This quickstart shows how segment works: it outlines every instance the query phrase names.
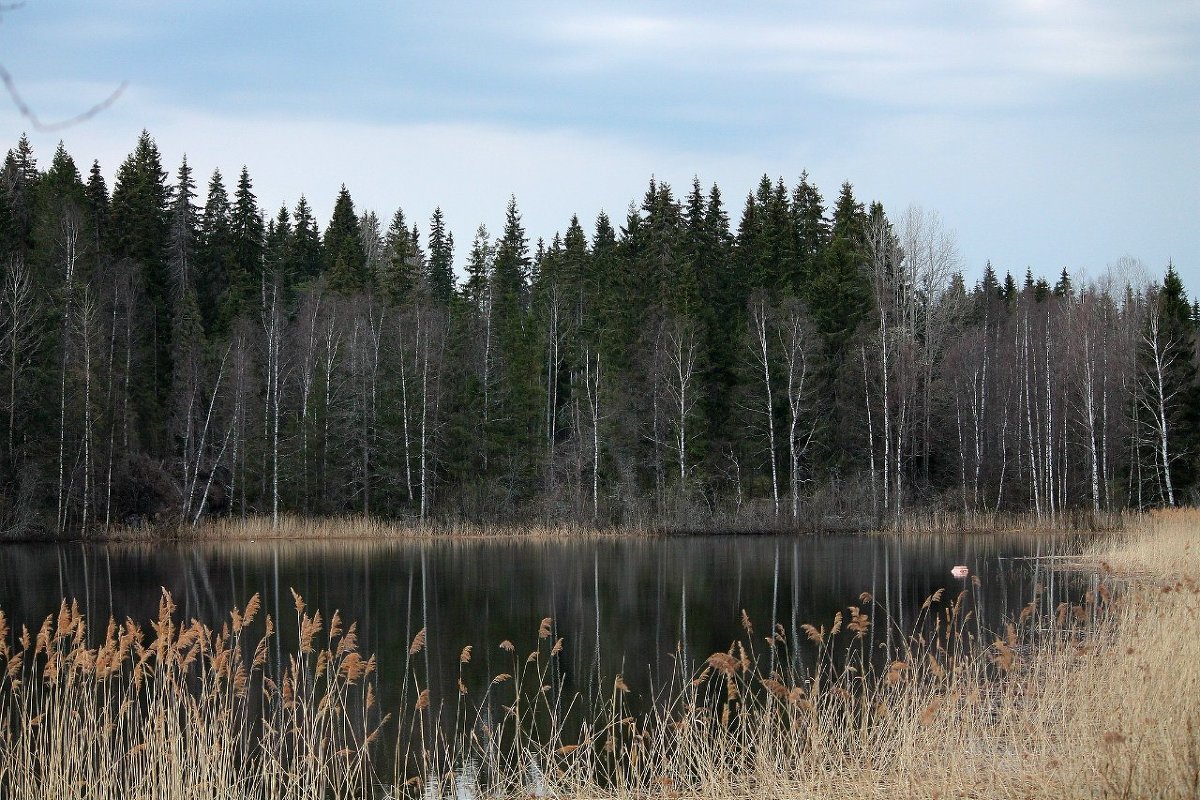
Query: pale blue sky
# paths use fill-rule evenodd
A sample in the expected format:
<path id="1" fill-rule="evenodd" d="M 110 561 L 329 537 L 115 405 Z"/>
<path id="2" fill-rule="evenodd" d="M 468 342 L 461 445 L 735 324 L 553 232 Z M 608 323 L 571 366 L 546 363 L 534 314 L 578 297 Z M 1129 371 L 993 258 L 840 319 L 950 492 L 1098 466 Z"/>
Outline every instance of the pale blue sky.
<path id="1" fill-rule="evenodd" d="M 83 168 L 97 157 L 109 179 L 144 127 L 155 137 L 172 172 L 184 152 L 203 179 L 218 166 L 231 182 L 244 162 L 265 208 L 293 205 L 302 191 L 325 220 L 339 185 L 345 182 L 358 205 L 388 218 L 398 205 L 424 226 L 435 205 L 442 205 L 463 254 L 478 223 L 499 230 L 507 197 L 515 193 L 532 237 L 551 237 L 576 211 L 588 229 L 601 207 L 619 221 L 653 174 L 686 193 L 693 175 L 721 185 L 735 223 L 745 195 L 764 172 L 793 184 L 806 168 L 831 202 L 845 179 L 863 200 L 879 199 L 897 217 L 910 202 L 934 211 L 957 233 L 964 271 L 973 281 L 988 258 L 1002 271 L 1056 274 L 1062 267 L 1096 276 L 1124 255 L 1140 258 L 1154 276 L 1173 258 L 1194 296 L 1200 289 L 1200 4 L 1191 0 L 1088 2 L 1025 0 L 962 2 L 623 2 L 591 4 L 557 2 L 357 3 L 89 0 L 34 0 L 0 17 L 0 57 L 43 118 L 73 115 L 126 80 L 130 86 L 113 109 L 57 135 L 29 132 L 43 164 L 60 137 Z M 0 118 L 9 146 L 28 125 L 5 103 Z"/>

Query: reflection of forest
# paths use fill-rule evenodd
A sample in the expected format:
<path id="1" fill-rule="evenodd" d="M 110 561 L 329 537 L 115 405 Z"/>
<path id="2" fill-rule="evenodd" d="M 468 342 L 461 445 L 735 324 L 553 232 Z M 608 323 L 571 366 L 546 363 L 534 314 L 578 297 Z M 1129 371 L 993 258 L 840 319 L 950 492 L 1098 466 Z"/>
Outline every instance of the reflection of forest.
<path id="1" fill-rule="evenodd" d="M 1032 598 L 1035 583 L 1045 584 L 1047 609 L 1066 591 L 1061 578 L 1039 573 L 1043 561 L 1024 557 L 1065 547 L 1065 540 L 1004 535 L 903 537 L 866 536 L 780 537 L 714 537 L 655 540 L 393 543 L 248 543 L 188 546 L 9 546 L 0 548 L 0 606 L 14 624 L 36 626 L 65 596 L 76 597 L 99 634 L 109 613 L 147 623 L 156 612 L 160 585 L 172 592 L 181 614 L 219 627 L 233 604 L 242 605 L 256 592 L 262 594 L 265 610 L 281 622 L 276 654 L 285 653 L 295 638 L 295 613 L 289 589 L 293 587 L 316 609 L 358 621 L 362 649 L 380 656 L 379 685 L 384 708 L 398 708 L 410 641 L 420 628 L 427 628 L 428 646 L 413 666 L 434 700 L 455 701 L 461 647 L 473 644 L 474 656 L 463 675 L 474 693 L 500 672 L 513 672 L 513 656 L 497 647 L 506 638 L 515 644 L 519 662 L 536 646 L 539 621 L 549 615 L 566 646 L 559 658 L 567 688 L 593 698 L 610 690 L 612 677 L 621 672 L 637 696 L 674 669 L 676 647 L 693 666 L 742 636 L 741 609 L 753 620 L 758 648 L 775 622 L 783 625 L 791 648 L 807 654 L 801 623 L 826 624 L 866 591 L 889 608 L 897 627 L 873 626 L 874 646 L 910 626 L 924 599 L 939 587 L 956 594 L 964 585 L 949 575 L 952 564 L 968 564 L 981 581 L 974 600 L 984 628 L 994 628 Z"/>

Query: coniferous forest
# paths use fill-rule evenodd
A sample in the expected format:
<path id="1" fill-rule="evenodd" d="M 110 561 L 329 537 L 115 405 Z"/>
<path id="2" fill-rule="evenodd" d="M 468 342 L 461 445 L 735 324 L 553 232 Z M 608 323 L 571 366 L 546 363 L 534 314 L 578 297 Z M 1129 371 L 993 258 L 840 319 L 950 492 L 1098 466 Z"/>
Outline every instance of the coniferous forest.
<path id="1" fill-rule="evenodd" d="M 83 170 L 61 146 L 47 159 L 22 138 L 7 154 L 0 183 L 0 428 L 0 529 L 9 536 L 80 534 L 119 524 L 191 524 L 210 514 L 356 514 L 416 520 L 541 521 L 701 528 L 886 524 L 914 512 L 1029 512 L 1039 517 L 1191 503 L 1200 479 L 1195 312 L 1173 267 L 1158 264 L 1154 281 L 1126 269 L 1080 286 L 1070 275 L 1000 274 L 989 265 L 963 265 L 936 214 L 863 202 L 847 182 L 828 197 L 803 174 L 795 186 L 765 176 L 744 202 L 695 181 L 683 191 L 653 179 L 623 218 L 577 219 L 564 209 L 564 232 L 533 241 L 514 198 L 498 231 L 479 228 L 471 242 L 455 242 L 440 208 L 429 217 L 361 210 L 343 186 L 328 221 L 316 219 L 305 197 L 277 210 L 259 207 L 250 173 L 198 175 L 190 164 L 167 165 L 145 132 L 108 186 L 97 162 Z"/>

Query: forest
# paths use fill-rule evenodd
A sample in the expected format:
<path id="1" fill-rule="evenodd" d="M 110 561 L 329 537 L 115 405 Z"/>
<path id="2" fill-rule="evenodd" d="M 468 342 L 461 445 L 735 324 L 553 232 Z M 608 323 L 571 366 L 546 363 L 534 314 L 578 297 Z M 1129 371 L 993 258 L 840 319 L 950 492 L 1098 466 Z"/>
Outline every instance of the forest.
<path id="1" fill-rule="evenodd" d="M 259 207 L 250 174 L 198 176 L 186 159 L 169 174 L 151 134 L 144 132 L 108 187 L 98 162 L 84 175 L 61 144 L 43 169 L 25 136 L 8 151 L 0 178 L 0 532 L 5 536 L 80 536 L 128 525 L 193 526 L 209 515 L 359 515 L 421 522 L 559 522 L 593 526 L 664 526 L 696 530 L 885 526 L 917 512 L 1064 514 L 1181 505 L 1195 500 L 1200 437 L 1196 350 L 1197 312 L 1171 264 L 1151 277 L 1129 258 L 1095 280 L 1000 273 L 989 263 L 969 283 L 952 235 L 931 211 L 863 203 L 845 182 L 830 203 L 804 173 L 794 186 L 764 176 L 734 221 L 719 188 L 694 181 L 684 195 L 654 178 L 622 219 L 566 217 L 565 232 L 532 242 L 513 198 L 496 233 L 481 225 L 470 243 L 455 242 L 440 208 L 428 219 L 358 209 L 344 186 L 323 226 L 304 197 L 275 211 Z"/>

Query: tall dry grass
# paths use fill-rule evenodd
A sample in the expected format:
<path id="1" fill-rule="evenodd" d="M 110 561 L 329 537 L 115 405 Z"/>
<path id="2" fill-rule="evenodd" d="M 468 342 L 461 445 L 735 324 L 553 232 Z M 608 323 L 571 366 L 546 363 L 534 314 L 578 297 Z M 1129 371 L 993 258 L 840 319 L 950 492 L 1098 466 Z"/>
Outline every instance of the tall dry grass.
<path id="1" fill-rule="evenodd" d="M 930 596 L 912 631 L 892 631 L 900 645 L 885 654 L 871 650 L 888 618 L 871 596 L 854 597 L 836 617 L 805 626 L 801 654 L 783 630 L 761 630 L 744 617 L 745 637 L 659 688 L 612 675 L 606 700 L 588 709 L 567 688 L 552 620 L 543 621 L 531 646 L 500 644 L 510 662 L 472 694 L 480 664 L 465 647 L 457 665 L 460 693 L 434 705 L 429 689 L 455 677 L 422 674 L 424 631 L 410 645 L 398 720 L 383 727 L 370 682 L 375 662 L 358 654 L 353 629 L 309 615 L 297 597 L 299 638 L 282 664 L 272 668 L 271 636 L 248 641 L 258 602 L 234 614 L 221 631 L 176 623 L 166 596 L 148 637 L 132 623 L 110 626 L 100 647 L 88 648 L 85 621 L 67 604 L 35 634 L 4 635 L 0 689 L 0 796 L 83 798 L 453 797 L 670 798 L 884 798 L 970 797 L 1077 798 L 1196 797 L 1200 791 L 1200 642 L 1195 633 L 1200 606 L 1200 511 L 1162 513 L 1093 547 L 1073 568 L 1085 570 L 1091 589 L 1052 609 L 1039 596 L 999 631 L 988 633 L 974 620 L 970 585 L 958 596 Z M 379 787 L 372 754 L 394 760 L 395 772 Z"/>
<path id="2" fill-rule="evenodd" d="M 1052 515 L 1010 512 L 994 513 L 910 509 L 899 518 L 814 516 L 797 519 L 750 511 L 734 516 L 713 516 L 690 519 L 639 517 L 618 526 L 595 525 L 578 521 L 475 522 L 463 520 L 436 520 L 426 521 L 382 518 L 351 514 L 321 517 L 282 513 L 275 521 L 268 515 L 209 517 L 198 524 L 135 528 L 118 526 L 88 534 L 93 540 L 120 541 L 154 541 L 165 538 L 195 541 L 310 540 L 394 540 L 527 538 L 534 539 L 625 537 L 725 533 L 872 532 L 907 535 L 989 532 L 1109 532 L 1137 526 L 1143 514 L 1123 511 L 1094 513 L 1089 510 L 1075 510 Z"/>
<path id="3" fill-rule="evenodd" d="M 518 524 L 455 522 L 438 522 L 400 521 L 354 515 L 331 517 L 312 517 L 282 514 L 274 523 L 270 516 L 230 517 L 207 520 L 196 527 L 182 526 L 167 533 L 181 539 L 217 541 L 238 541 L 288 539 L 301 540 L 395 540 L 527 538 L 578 538 L 598 536 L 614 536 L 652 535 L 657 532 L 649 529 L 599 528 L 567 522 Z"/>
<path id="4" fill-rule="evenodd" d="M 628 681 L 617 676 L 607 703 L 590 711 L 579 733 L 554 724 L 564 703 L 542 650 L 534 650 L 522 666 L 524 695 L 509 674 L 498 675 L 493 686 L 508 686 L 501 718 L 456 731 L 429 747 L 427 738 L 409 749 L 396 784 L 424 797 L 504 796 L 718 798 L 1084 798 L 1197 797 L 1200 792 L 1200 646 L 1195 633 L 1200 605 L 1199 511 L 1154 514 L 1138 528 L 1094 546 L 1074 568 L 1089 570 L 1091 589 L 1049 610 L 1039 596 L 999 632 L 984 633 L 973 618 L 969 588 L 957 597 L 932 596 L 902 645 L 881 661 L 869 648 L 871 626 L 890 624 L 870 597 L 864 595 L 833 619 L 804 627 L 814 658 L 794 659 L 783 631 L 757 631 L 746 618 L 746 638 L 709 657 L 702 671 L 655 695 L 650 714 L 627 712 Z"/>
<path id="5" fill-rule="evenodd" d="M 295 597 L 299 637 L 285 663 L 270 668 L 275 623 L 267 616 L 263 635 L 252 641 L 248 634 L 260 607 L 256 596 L 216 632 L 196 622 L 180 626 L 171 597 L 165 591 L 149 633 L 133 623 L 109 624 L 98 647 L 88 647 L 88 625 L 76 607 L 65 604 L 34 633 L 24 628 L 14 642 L 0 614 L 0 796 L 8 800 L 169 798 L 173 800 L 311 798 L 365 798 L 373 781 L 369 748 L 381 725 L 368 679 L 376 664 L 357 652 L 355 626 L 345 628 L 336 615 L 325 625 L 318 614 L 308 615 L 299 596 Z"/>

